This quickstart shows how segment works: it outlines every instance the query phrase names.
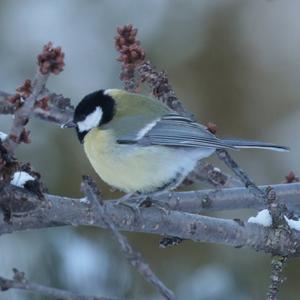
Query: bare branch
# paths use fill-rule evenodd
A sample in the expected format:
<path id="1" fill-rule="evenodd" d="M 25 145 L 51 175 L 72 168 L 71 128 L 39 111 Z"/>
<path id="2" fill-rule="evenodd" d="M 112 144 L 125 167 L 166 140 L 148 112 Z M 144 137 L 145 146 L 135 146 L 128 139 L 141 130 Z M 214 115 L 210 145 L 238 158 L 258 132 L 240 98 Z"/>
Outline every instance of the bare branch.
<path id="1" fill-rule="evenodd" d="M 0 99 L 1 101 L 6 98 L 10 96 L 10 94 L 0 90 Z"/>
<path id="2" fill-rule="evenodd" d="M 218 149 L 217 152 L 219 159 L 223 161 L 244 184 L 246 188 L 248 188 L 251 193 L 256 197 L 263 199 L 266 201 L 266 197 L 265 193 L 262 192 L 250 178 L 243 169 L 241 169 L 238 165 L 232 158 L 226 150 L 222 149 Z"/>
<path id="3" fill-rule="evenodd" d="M 0 114 L 14 114 L 16 107 L 9 102 L 8 99 L 10 97 L 14 95 L 7 93 L 3 91 L 0 91 Z"/>
<path id="4" fill-rule="evenodd" d="M 92 205 L 93 214 L 98 213 L 102 219 L 106 227 L 111 230 L 123 253 L 132 266 L 136 268 L 148 282 L 152 284 L 162 296 L 166 299 L 171 300 L 175 299 L 174 293 L 168 288 L 164 284 L 154 273 L 151 269 L 149 265 L 144 261 L 140 253 L 134 250 L 128 241 L 126 237 L 121 234 L 117 229 L 111 218 L 110 218 L 105 210 L 104 202 L 101 197 L 100 193 L 92 179 L 89 177 L 84 177 L 83 184 L 83 190 L 88 198 Z"/>
<path id="5" fill-rule="evenodd" d="M 261 251 L 278 254 L 285 256 L 300 256 L 300 232 L 294 230 L 290 232 L 283 231 L 278 233 L 271 228 L 266 228 L 257 224 L 247 223 L 240 221 L 208 217 L 204 216 L 176 211 L 165 211 L 154 206 L 147 208 L 140 207 L 139 214 L 127 208 L 123 205 L 116 205 L 116 203 L 111 201 L 105 201 L 103 206 L 108 218 L 113 221 L 118 230 L 153 233 L 165 236 L 175 236 L 183 239 L 227 245 L 237 247 L 249 247 L 257 251 Z M 100 215 L 93 214 L 88 206 L 80 200 L 57 196 L 49 195 L 45 195 L 45 201 L 41 201 L 36 195 L 21 188 L 10 187 L 11 191 L 11 196 L 7 188 L 7 198 L 16 204 L 20 201 L 25 201 L 25 199 L 31 203 L 38 204 L 35 210 L 20 214 L 12 210 L 12 216 L 9 223 L 4 220 L 0 221 L 0 234 L 9 233 L 15 231 L 67 225 L 92 225 L 103 228 L 107 228 Z M 269 242 L 274 240 L 274 244 Z"/>
<path id="6" fill-rule="evenodd" d="M 120 78 L 124 83 L 124 88 L 127 90 L 134 91 L 138 85 L 134 76 L 137 69 L 142 82 L 147 82 L 152 87 L 155 97 L 177 112 L 185 116 L 192 117 L 194 116 L 184 108 L 183 104 L 179 101 L 169 83 L 165 72 L 160 72 L 156 71 L 149 61 L 145 61 L 145 50 L 140 46 L 140 42 L 136 38 L 138 30 L 130 24 L 118 28 L 118 34 L 115 38 L 115 45 L 118 52 L 120 52 L 118 59 L 122 64 L 122 72 Z"/>
<path id="7" fill-rule="evenodd" d="M 134 26 L 129 24 L 122 27 L 118 27 L 117 30 L 118 34 L 115 38 L 115 45 L 116 49 L 120 54 L 118 59 L 122 64 L 122 70 L 120 78 L 124 83 L 124 88 L 129 91 L 135 91 L 138 86 L 137 81 L 135 77 L 135 70 L 138 65 L 144 61 L 145 57 L 145 53 L 144 49 L 140 46 L 140 42 L 136 38 L 137 33 L 137 29 L 132 27 Z"/>
<path id="8" fill-rule="evenodd" d="M 35 292 L 41 294 L 45 296 L 52 297 L 55 299 L 64 300 L 117 300 L 117 298 L 111 298 L 96 296 L 91 296 L 79 294 L 60 289 L 50 287 L 30 282 L 25 278 L 25 274 L 13 268 L 14 274 L 14 279 L 8 279 L 0 276 L 0 287 L 1 291 L 6 291 L 10 289 L 17 289 L 26 290 L 30 292 Z"/>
<path id="9" fill-rule="evenodd" d="M 25 127 L 28 121 L 31 116 L 35 103 L 39 95 L 45 86 L 47 80 L 49 76 L 48 74 L 42 74 L 39 72 L 37 72 L 36 77 L 33 83 L 31 95 L 27 98 L 25 100 L 22 106 L 18 109 L 16 111 L 14 115 L 13 123 L 10 132 L 10 138 L 6 140 L 5 146 L 12 152 L 16 151 L 15 150 L 17 145 L 20 141 L 21 134 Z"/>
<path id="10" fill-rule="evenodd" d="M 283 273 L 283 269 L 287 262 L 287 257 L 278 256 L 274 255 L 276 256 L 272 256 L 271 269 L 271 275 L 270 277 L 271 281 L 267 295 L 267 300 L 276 300 L 280 285 L 284 282 L 285 279 L 282 274 Z"/>
<path id="11" fill-rule="evenodd" d="M 192 213 L 199 213 L 203 212 L 245 209 L 249 208 L 259 210 L 266 208 L 266 204 L 252 195 L 246 188 L 241 187 L 239 188 L 229 188 L 217 190 L 207 189 L 209 190 L 202 190 L 179 192 L 167 192 L 152 196 L 151 200 L 161 206 L 173 210 Z M 36 207 L 39 202 L 35 202 L 35 198 L 30 195 L 26 189 L 18 189 L 11 186 L 6 186 L 1 190 L 0 197 L 0 205 L 6 204 L 4 202 L 9 202 L 12 211 L 21 212 L 32 210 Z M 281 203 L 286 205 L 290 211 L 300 215 L 300 207 L 299 203 L 300 191 L 300 183 L 295 183 L 291 184 L 280 184 L 271 186 L 276 193 Z M 52 199 L 62 199 L 71 200 L 78 203 L 81 199 L 71 198 L 67 198 L 46 194 L 45 197 Z M 144 197 L 135 197 L 132 201 L 136 203 L 141 201 Z M 115 205 L 119 200 L 105 200 L 112 205 Z M 266 190 L 269 186 L 258 186 L 262 190 Z M 24 198 L 28 198 L 28 201 L 21 201 L 22 196 Z"/>
<path id="12" fill-rule="evenodd" d="M 272 226 L 274 230 L 277 234 L 275 234 L 275 238 L 279 235 L 284 231 L 285 232 L 290 233 L 290 229 L 284 217 L 287 212 L 287 207 L 283 202 L 279 201 L 275 190 L 270 187 L 266 188 L 266 196 L 268 205 L 268 209 L 271 215 L 272 219 Z M 285 266 L 289 257 L 285 256 L 274 254 L 276 255 L 272 255 L 271 268 L 271 275 L 270 277 L 271 281 L 267 295 L 267 300 L 276 300 L 280 285 L 284 281 L 282 275 L 284 266 Z M 272 240 L 271 243 L 275 242 L 277 241 Z"/>
<path id="13" fill-rule="evenodd" d="M 70 99 L 66 98 L 61 95 L 49 92 L 47 89 L 43 89 L 43 90 L 39 97 L 49 97 L 48 106 L 46 110 L 38 106 L 35 106 L 32 113 L 33 116 L 42 120 L 54 123 L 61 125 L 67 122 L 72 119 L 74 111 L 74 107 L 70 103 Z M 2 98 L 0 95 L 0 114 L 14 114 L 16 110 L 16 107 L 10 103 L 8 99 L 14 95 L 0 91 L 0 94 L 2 93 L 6 96 Z"/>
<path id="14" fill-rule="evenodd" d="M 56 123 L 60 125 L 64 124 L 69 121 L 73 118 L 74 111 L 74 107 L 70 104 L 70 99 L 54 93 L 51 93 L 47 90 L 44 91 L 44 96 L 49 98 L 48 105 L 47 109 L 43 109 L 39 107 L 35 107 L 33 112 L 34 116 L 40 119 L 51 122 Z"/>
<path id="15" fill-rule="evenodd" d="M 257 198 L 244 187 L 239 187 L 235 188 L 226 188 L 215 190 L 201 190 L 181 192 L 168 192 L 157 196 L 153 195 L 152 199 L 162 205 L 166 206 L 170 209 L 192 213 L 198 213 L 210 211 L 216 211 L 231 210 L 251 208 L 259 210 L 264 208 L 268 205 L 260 198 Z M 300 214 L 300 207 L 299 203 L 300 191 L 300 183 L 293 183 L 291 184 L 283 184 L 271 185 L 272 189 L 276 192 L 277 196 L 281 203 L 286 205 L 290 211 L 292 211 L 297 214 Z M 269 186 L 259 186 L 260 190 L 265 191 Z"/>
<path id="16" fill-rule="evenodd" d="M 16 147 L 23 139 L 24 141 L 28 140 L 28 132 L 26 132 L 25 127 L 29 120 L 32 114 L 39 97 L 45 88 L 46 83 L 50 73 L 59 74 L 63 70 L 64 62 L 64 54 L 59 47 L 54 48 L 50 42 L 43 47 L 43 52 L 37 56 L 38 64 L 38 69 L 32 85 L 30 80 L 25 81 L 23 86 L 16 90 L 20 93 L 18 101 L 18 105 L 15 112 L 13 121 L 9 136 L 6 140 L 4 144 L 7 149 L 13 153 L 15 151 Z M 23 99 L 23 103 L 19 102 Z"/>
<path id="17" fill-rule="evenodd" d="M 241 181 L 237 178 L 229 175 L 212 165 L 213 164 L 202 162 L 204 161 L 199 161 L 194 169 L 185 179 L 183 183 L 183 185 L 187 185 L 199 182 L 206 182 L 213 186 L 217 188 L 236 187 L 241 186 L 243 185 Z"/>
<path id="18" fill-rule="evenodd" d="M 138 66 L 137 69 L 141 77 L 142 81 L 146 82 L 152 87 L 153 91 L 153 95 L 159 100 L 175 111 L 184 116 L 194 119 L 194 115 L 187 110 L 182 103 L 176 96 L 174 91 L 169 83 L 166 73 L 163 71 L 160 72 L 156 71 L 149 61 L 146 61 Z"/>

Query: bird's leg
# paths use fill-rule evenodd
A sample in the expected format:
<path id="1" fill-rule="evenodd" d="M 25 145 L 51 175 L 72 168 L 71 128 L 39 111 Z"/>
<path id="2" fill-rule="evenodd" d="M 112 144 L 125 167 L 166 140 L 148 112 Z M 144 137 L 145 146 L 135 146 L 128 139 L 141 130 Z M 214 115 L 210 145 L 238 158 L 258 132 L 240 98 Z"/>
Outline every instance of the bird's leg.
<path id="1" fill-rule="evenodd" d="M 129 193 L 120 198 L 116 201 L 116 205 L 123 205 L 128 207 L 133 208 L 136 210 L 141 207 L 150 207 L 151 205 L 151 199 L 148 194 L 143 195 L 138 192 L 134 192 L 136 193 Z"/>
<path id="2" fill-rule="evenodd" d="M 158 191 L 160 192 L 156 192 L 144 194 L 138 192 L 134 193 L 130 193 L 125 195 L 118 200 L 117 200 L 115 205 L 122 205 L 126 207 L 131 209 L 135 215 L 140 215 L 141 213 L 140 208 L 144 208 L 155 207 L 159 209 L 163 212 L 163 214 L 167 215 L 169 211 L 169 206 L 167 202 L 160 202 L 159 200 L 155 200 L 152 198 L 156 197 L 165 192 L 166 191 Z"/>
<path id="3" fill-rule="evenodd" d="M 126 194 L 120 198 L 116 201 L 116 205 L 123 204 L 126 202 L 136 194 L 134 193 L 129 193 L 127 194 Z"/>
<path id="4" fill-rule="evenodd" d="M 143 208 L 151 207 L 153 203 L 152 195 L 154 195 L 154 193 L 149 193 L 143 194 L 139 192 L 135 192 L 137 193 L 133 193 L 127 194 L 118 200 L 117 204 L 120 204 L 133 205 L 137 207 L 145 207 Z"/>
<path id="5" fill-rule="evenodd" d="M 137 199 L 132 199 L 130 198 L 135 198 L 137 195 L 137 193 L 129 193 L 120 198 L 116 201 L 115 205 L 120 205 L 124 206 L 132 211 L 135 217 L 135 219 L 139 219 L 137 217 L 141 215 L 140 211 L 140 207 L 137 203 L 136 205 Z"/>
<path id="6" fill-rule="evenodd" d="M 140 206 L 136 204 L 137 200 L 135 199 L 130 199 L 132 198 L 136 198 L 134 197 L 138 194 L 136 193 L 128 193 L 123 196 L 116 201 L 115 205 L 121 205 L 131 209 L 132 210 L 134 214 L 140 214 L 139 206 L 140 208 Z"/>

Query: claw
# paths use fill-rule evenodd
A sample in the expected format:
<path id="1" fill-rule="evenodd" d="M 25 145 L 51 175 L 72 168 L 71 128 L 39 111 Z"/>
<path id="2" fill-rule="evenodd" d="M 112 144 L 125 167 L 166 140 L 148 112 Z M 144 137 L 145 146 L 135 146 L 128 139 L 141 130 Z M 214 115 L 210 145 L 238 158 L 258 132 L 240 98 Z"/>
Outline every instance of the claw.
<path id="1" fill-rule="evenodd" d="M 116 201 L 115 205 L 121 205 L 131 210 L 134 216 L 135 221 L 138 221 L 141 214 L 139 203 L 140 202 L 135 200 L 137 199 L 131 199 L 131 201 L 130 202 L 130 198 L 133 198 L 135 194 L 136 193 L 129 193 L 120 198 Z"/>
<path id="2" fill-rule="evenodd" d="M 115 204 L 116 205 L 124 204 L 126 202 L 131 198 L 133 197 L 134 193 L 129 193 L 125 195 L 117 200 Z"/>
<path id="3" fill-rule="evenodd" d="M 157 193 L 148 195 L 142 195 L 141 194 L 139 198 L 137 198 L 135 193 L 129 193 L 131 194 L 127 194 L 116 201 L 115 205 L 122 205 L 132 210 L 135 216 L 139 215 L 140 217 L 141 213 L 140 208 L 147 208 L 155 206 L 157 208 L 161 210 L 164 215 L 168 215 L 170 210 L 169 204 L 165 202 L 161 202 L 157 200 L 153 200 L 151 196 L 157 196 Z"/>

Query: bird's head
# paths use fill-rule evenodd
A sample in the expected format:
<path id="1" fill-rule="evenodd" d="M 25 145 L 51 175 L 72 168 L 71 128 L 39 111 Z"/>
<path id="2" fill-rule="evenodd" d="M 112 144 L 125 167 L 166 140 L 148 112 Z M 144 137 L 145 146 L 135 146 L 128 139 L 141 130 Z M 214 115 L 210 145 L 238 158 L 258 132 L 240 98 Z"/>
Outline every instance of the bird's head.
<path id="1" fill-rule="evenodd" d="M 79 103 L 76 107 L 74 113 L 73 119 L 62 126 L 65 128 L 76 128 L 77 134 L 80 141 L 82 143 L 85 136 L 91 129 L 98 127 L 107 123 L 111 121 L 114 115 L 115 106 L 115 102 L 113 98 L 109 95 L 108 90 L 100 90 L 87 95 L 79 102 Z"/>

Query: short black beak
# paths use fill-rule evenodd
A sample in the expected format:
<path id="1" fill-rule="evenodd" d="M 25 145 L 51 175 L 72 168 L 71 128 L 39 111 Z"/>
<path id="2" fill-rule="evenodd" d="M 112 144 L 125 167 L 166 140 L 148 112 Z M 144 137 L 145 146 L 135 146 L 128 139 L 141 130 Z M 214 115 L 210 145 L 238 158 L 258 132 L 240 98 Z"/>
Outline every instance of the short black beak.
<path id="1" fill-rule="evenodd" d="M 68 122 L 64 124 L 63 123 L 61 127 L 64 128 L 73 128 L 77 127 L 76 123 L 72 120 L 68 121 Z"/>

